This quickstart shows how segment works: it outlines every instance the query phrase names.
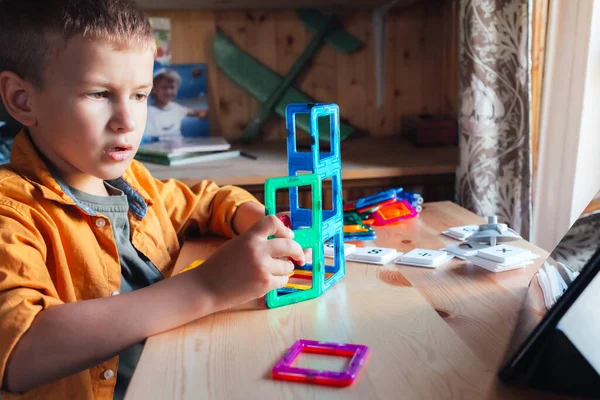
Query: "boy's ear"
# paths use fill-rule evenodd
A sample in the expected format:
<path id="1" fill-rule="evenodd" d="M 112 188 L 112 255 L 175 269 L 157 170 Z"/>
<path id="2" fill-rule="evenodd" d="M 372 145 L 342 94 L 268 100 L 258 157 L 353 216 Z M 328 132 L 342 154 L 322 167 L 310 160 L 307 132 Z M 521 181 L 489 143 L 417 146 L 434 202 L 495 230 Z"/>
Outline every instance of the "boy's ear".
<path id="1" fill-rule="evenodd" d="M 37 120 L 31 106 L 34 90 L 31 84 L 14 73 L 10 71 L 2 71 L 0 74 L 0 95 L 9 114 L 16 120 L 25 126 L 32 126 L 36 124 Z"/>

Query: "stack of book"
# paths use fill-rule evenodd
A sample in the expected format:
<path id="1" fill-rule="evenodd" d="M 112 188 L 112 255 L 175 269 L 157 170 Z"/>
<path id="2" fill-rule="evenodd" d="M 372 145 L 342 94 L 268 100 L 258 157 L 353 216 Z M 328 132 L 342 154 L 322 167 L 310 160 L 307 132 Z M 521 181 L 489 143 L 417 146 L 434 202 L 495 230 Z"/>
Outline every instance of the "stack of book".
<path id="1" fill-rule="evenodd" d="M 145 143 L 141 145 L 135 157 L 139 161 L 171 166 L 178 166 L 211 161 L 221 160 L 236 157 L 240 155 L 240 150 L 231 150 L 231 145 L 222 137 L 186 137 L 176 140 L 160 141 L 149 143 Z"/>

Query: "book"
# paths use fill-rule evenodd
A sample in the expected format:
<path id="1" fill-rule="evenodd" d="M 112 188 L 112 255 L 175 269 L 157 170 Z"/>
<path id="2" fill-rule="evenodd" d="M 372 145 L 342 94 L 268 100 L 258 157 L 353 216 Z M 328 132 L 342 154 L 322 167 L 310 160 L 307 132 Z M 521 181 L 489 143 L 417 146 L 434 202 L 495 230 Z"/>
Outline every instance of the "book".
<path id="1" fill-rule="evenodd" d="M 230 149 L 231 145 L 222 137 L 187 137 L 174 140 L 164 140 L 148 143 L 142 143 L 139 148 L 137 154 L 139 155 L 162 156 L 174 156 L 189 153 L 226 151 Z"/>
<path id="2" fill-rule="evenodd" d="M 222 160 L 225 159 L 234 158 L 240 156 L 240 150 L 231 150 L 229 151 L 202 152 L 182 153 L 171 155 L 156 155 L 136 154 L 135 158 L 139 161 L 169 166 L 179 166 L 205 162 Z"/>

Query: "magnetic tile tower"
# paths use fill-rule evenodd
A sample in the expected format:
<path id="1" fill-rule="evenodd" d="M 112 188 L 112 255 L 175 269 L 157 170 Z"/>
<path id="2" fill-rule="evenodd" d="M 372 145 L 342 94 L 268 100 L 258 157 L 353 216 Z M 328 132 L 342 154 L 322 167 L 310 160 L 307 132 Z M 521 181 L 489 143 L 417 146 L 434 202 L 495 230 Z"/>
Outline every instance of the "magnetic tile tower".
<path id="1" fill-rule="evenodd" d="M 266 302 L 269 308 L 278 307 L 316 298 L 326 291 L 345 276 L 346 268 L 345 259 L 343 255 L 344 241 L 341 172 L 339 107 L 335 104 L 324 103 L 322 104 L 289 104 L 286 108 L 286 118 L 288 165 L 288 176 L 267 179 L 265 183 L 265 202 L 267 215 L 276 214 L 276 190 L 281 189 L 288 189 L 289 196 L 291 228 L 294 232 L 294 239 L 305 249 L 312 248 L 312 263 L 297 268 L 302 271 L 296 271 L 312 278 L 312 286 L 305 286 L 289 284 L 284 288 L 267 293 Z M 295 122 L 297 114 L 309 114 L 310 123 L 311 151 L 307 152 L 298 151 L 296 145 L 296 126 Z M 329 117 L 330 125 L 330 152 L 321 152 L 319 148 L 319 118 Z M 299 207 L 298 188 L 303 186 L 311 186 L 311 209 Z M 322 202 L 322 183 L 331 178 L 332 204 L 324 208 Z M 334 250 L 333 266 L 326 266 L 324 259 L 324 248 L 326 241 Z"/>

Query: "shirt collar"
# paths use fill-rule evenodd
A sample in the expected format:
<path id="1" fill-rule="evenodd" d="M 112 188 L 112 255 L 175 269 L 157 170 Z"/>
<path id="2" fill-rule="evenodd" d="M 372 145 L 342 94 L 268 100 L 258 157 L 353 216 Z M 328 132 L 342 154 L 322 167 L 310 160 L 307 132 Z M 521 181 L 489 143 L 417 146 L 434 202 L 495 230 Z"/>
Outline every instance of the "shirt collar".
<path id="1" fill-rule="evenodd" d="M 27 130 L 23 129 L 15 138 L 11 151 L 10 166 L 39 190 L 45 198 L 62 204 L 75 205 L 87 214 L 96 216 L 96 212 L 78 200 L 73 194 L 67 185 L 59 178 L 57 174 L 53 173 L 32 141 Z M 108 181 L 112 185 L 123 191 L 128 199 L 130 209 L 138 218 L 143 218 L 147 211 L 147 205 L 151 205 L 153 201 L 144 189 L 132 179 L 132 174 L 128 173 L 130 166 L 123 177 Z"/>

